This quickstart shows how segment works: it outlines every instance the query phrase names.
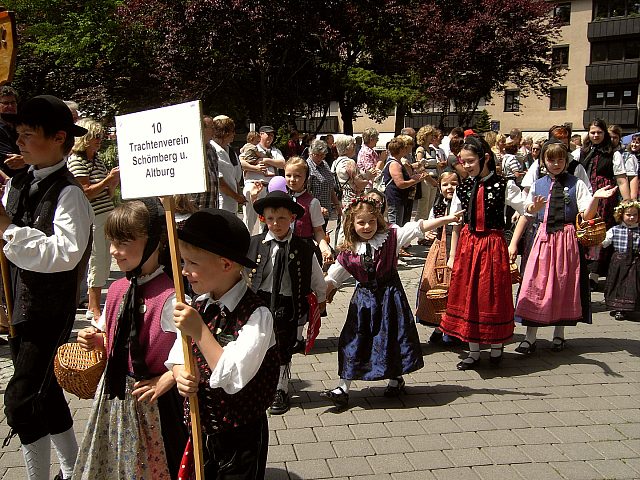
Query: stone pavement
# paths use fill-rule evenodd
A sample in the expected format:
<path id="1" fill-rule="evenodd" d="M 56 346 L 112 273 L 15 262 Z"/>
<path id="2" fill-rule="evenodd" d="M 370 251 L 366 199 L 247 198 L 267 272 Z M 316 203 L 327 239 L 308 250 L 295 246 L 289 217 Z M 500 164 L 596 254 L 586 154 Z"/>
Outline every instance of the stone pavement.
<path id="1" fill-rule="evenodd" d="M 291 383 L 292 409 L 284 415 L 271 417 L 268 479 L 454 479 L 492 479 L 640 479 L 640 329 L 637 322 L 613 320 L 604 309 L 602 293 L 593 294 L 594 324 L 567 328 L 568 348 L 562 353 L 550 353 L 551 330 L 542 328 L 537 353 L 525 359 L 513 353 L 514 343 L 507 346 L 501 369 L 490 369 L 483 351 L 484 369 L 459 373 L 454 366 L 465 354 L 463 349 L 447 350 L 426 344 L 431 330 L 419 325 L 425 359 L 425 368 L 406 377 L 407 393 L 398 399 L 383 398 L 384 382 L 353 382 L 349 410 L 337 414 L 318 393 L 337 384 L 337 341 L 353 288 L 347 287 L 337 293 L 311 355 L 294 357 Z M 0 479 L 25 479 L 18 439 L 14 439 L 0 454 Z M 425 249 L 411 248 L 418 255 L 399 271 L 410 300 L 414 299 Z M 70 398 L 77 435 L 80 440 L 92 402 Z M 0 348 L 0 394 L 12 373 L 6 345 Z M 5 417 L 0 415 L 0 438 L 8 433 Z M 517 326 L 515 342 L 523 338 L 524 328 Z M 79 314 L 75 329 L 87 325 Z M 52 465 L 52 477 L 58 467 Z"/>

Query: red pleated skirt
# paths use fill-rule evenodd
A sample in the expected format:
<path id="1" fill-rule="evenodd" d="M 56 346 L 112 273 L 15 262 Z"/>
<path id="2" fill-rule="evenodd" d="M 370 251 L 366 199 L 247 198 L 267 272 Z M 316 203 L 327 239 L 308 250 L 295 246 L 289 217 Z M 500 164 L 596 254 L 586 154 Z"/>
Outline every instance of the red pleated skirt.
<path id="1" fill-rule="evenodd" d="M 479 234 L 470 232 L 465 225 L 460 235 L 452 273 L 446 312 L 443 316 L 440 327 L 444 333 L 458 338 L 462 341 L 485 344 L 505 343 L 512 338 L 514 330 L 514 311 L 508 251 L 503 231 L 493 230 Z"/>

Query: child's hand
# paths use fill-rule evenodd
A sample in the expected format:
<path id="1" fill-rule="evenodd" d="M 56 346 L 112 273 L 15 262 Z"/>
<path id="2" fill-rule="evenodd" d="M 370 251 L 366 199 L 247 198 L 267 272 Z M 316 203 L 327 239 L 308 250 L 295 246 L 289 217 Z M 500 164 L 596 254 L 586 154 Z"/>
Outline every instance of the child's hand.
<path id="1" fill-rule="evenodd" d="M 437 236 L 435 231 L 431 230 L 424 234 L 425 239 L 430 240 L 430 241 L 435 240 L 436 236 Z"/>
<path id="2" fill-rule="evenodd" d="M 260 193 L 263 189 L 264 187 L 262 183 L 263 182 L 252 182 L 252 185 L 249 191 L 250 195 L 251 202 L 254 203 Z"/>
<path id="3" fill-rule="evenodd" d="M 92 351 L 103 347 L 103 334 L 96 328 L 91 326 L 78 331 L 78 342 L 83 350 L 88 351 Z"/>
<path id="4" fill-rule="evenodd" d="M 457 212 L 456 212 L 445 217 L 447 219 L 447 223 L 455 222 L 458 223 L 462 221 L 464 216 L 465 210 L 461 210 Z"/>
<path id="5" fill-rule="evenodd" d="M 321 252 L 322 254 L 323 264 L 329 264 L 333 263 L 333 256 L 330 248 L 326 248 Z"/>
<path id="6" fill-rule="evenodd" d="M 172 388 L 175 383 L 172 372 L 166 372 L 165 374 L 152 378 L 153 379 L 135 382 L 132 394 L 133 396 L 138 397 L 138 402 L 142 402 L 147 401 L 151 403 L 155 402 L 162 395 Z"/>
<path id="7" fill-rule="evenodd" d="M 199 372 L 196 368 L 195 374 L 189 374 L 183 365 L 175 365 L 172 370 L 177 388 L 181 396 L 188 397 L 197 393 L 199 381 Z"/>
<path id="8" fill-rule="evenodd" d="M 533 197 L 533 203 L 530 204 L 527 208 L 527 212 L 531 214 L 535 213 L 542 209 L 546 203 L 546 197 L 537 195 Z"/>
<path id="9" fill-rule="evenodd" d="M 518 253 L 518 248 L 517 244 L 510 243 L 508 249 L 510 261 L 511 263 L 515 263 Z"/>
<path id="10" fill-rule="evenodd" d="M 196 342 L 200 341 L 202 333 L 202 328 L 204 324 L 200 315 L 195 309 L 181 302 L 176 302 L 173 316 L 175 325 L 183 334 L 190 337 Z"/>
<path id="11" fill-rule="evenodd" d="M 594 191 L 593 197 L 598 199 L 603 198 L 609 198 L 614 195 L 617 191 L 618 187 L 616 186 L 606 186 L 599 189 L 595 192 Z"/>

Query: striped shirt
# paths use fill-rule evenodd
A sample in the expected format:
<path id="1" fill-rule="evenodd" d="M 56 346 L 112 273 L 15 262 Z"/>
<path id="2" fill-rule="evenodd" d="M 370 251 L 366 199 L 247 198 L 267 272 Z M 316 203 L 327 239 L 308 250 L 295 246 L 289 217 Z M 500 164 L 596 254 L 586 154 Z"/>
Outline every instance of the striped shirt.
<path id="1" fill-rule="evenodd" d="M 88 177 L 90 185 L 96 184 L 104 180 L 107 176 L 109 171 L 97 153 L 92 161 L 88 160 L 86 156 L 73 153 L 68 157 L 67 166 L 70 172 L 76 177 Z M 111 212 L 114 208 L 114 204 L 108 192 L 105 188 L 100 194 L 90 201 L 92 207 L 95 215 Z"/>

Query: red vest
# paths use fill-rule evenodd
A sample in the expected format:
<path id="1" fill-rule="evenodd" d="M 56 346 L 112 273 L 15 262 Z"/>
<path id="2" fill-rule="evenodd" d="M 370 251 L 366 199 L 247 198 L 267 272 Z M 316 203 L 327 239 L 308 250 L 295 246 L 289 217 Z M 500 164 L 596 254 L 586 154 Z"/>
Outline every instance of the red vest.
<path id="1" fill-rule="evenodd" d="M 148 282 L 137 287 L 140 297 L 144 302 L 144 314 L 139 335 L 139 341 L 145 354 L 145 362 L 151 375 L 156 376 L 166 372 L 165 362 L 176 338 L 176 333 L 163 331 L 161 327 L 161 319 L 162 309 L 166 301 L 174 291 L 173 283 L 166 274 L 161 274 Z M 122 303 L 129 286 L 129 279 L 123 278 L 116 281 L 109 287 L 106 302 L 107 315 L 106 324 L 106 352 L 111 353 L 112 341 L 115 336 L 117 321 Z M 129 359 L 129 370 L 133 371 L 130 357 Z"/>
<path id="2" fill-rule="evenodd" d="M 301 219 L 296 219 L 295 224 L 294 234 L 301 238 L 313 238 L 313 228 L 309 209 L 311 202 L 314 198 L 307 190 L 301 195 L 293 198 L 295 201 L 304 208 L 305 212 Z"/>

